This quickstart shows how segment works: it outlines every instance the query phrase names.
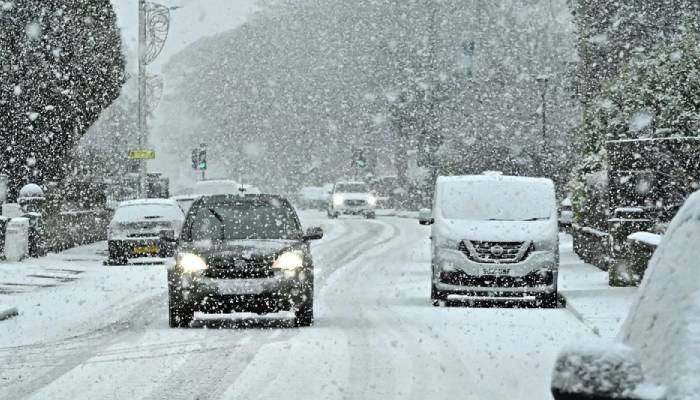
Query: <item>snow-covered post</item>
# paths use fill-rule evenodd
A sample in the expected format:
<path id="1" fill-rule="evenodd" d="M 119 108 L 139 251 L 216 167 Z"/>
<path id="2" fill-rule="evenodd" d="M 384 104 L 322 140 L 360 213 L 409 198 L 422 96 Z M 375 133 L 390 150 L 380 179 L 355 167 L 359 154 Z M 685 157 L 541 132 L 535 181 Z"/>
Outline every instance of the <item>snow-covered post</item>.
<path id="1" fill-rule="evenodd" d="M 146 120 L 146 58 L 147 54 L 146 31 L 146 0 L 139 0 L 139 6 L 138 23 L 139 27 L 138 42 L 138 50 L 139 54 L 138 61 L 138 147 L 142 150 L 147 133 Z M 142 197 L 145 180 L 145 160 L 139 160 L 139 168 L 138 197 Z"/>

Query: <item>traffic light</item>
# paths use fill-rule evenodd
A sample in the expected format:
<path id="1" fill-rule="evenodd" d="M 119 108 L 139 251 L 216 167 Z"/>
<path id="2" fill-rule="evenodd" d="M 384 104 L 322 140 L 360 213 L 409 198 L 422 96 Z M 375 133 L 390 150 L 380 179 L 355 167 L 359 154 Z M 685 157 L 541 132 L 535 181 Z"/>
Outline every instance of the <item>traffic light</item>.
<path id="1" fill-rule="evenodd" d="M 199 161 L 199 153 L 197 149 L 193 149 L 192 152 L 192 168 L 196 170 L 198 169 Z"/>
<path id="2" fill-rule="evenodd" d="M 206 148 L 204 147 L 200 147 L 199 151 L 198 164 L 198 169 L 201 170 L 205 170 L 207 169 Z"/>
<path id="3" fill-rule="evenodd" d="M 365 159 L 363 150 L 359 150 L 357 155 L 356 162 L 356 166 L 360 168 L 364 168 L 366 165 L 366 159 Z"/>

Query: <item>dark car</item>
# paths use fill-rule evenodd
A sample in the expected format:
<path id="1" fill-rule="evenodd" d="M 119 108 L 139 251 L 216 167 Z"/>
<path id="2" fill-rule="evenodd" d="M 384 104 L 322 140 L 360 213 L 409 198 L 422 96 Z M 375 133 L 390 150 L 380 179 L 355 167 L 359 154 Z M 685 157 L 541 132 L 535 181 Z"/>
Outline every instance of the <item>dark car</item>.
<path id="1" fill-rule="evenodd" d="M 313 324 L 314 268 L 309 248 L 309 241 L 322 238 L 324 232 L 319 228 L 313 228 L 304 233 L 296 213 L 288 201 L 282 197 L 270 195 L 213 195 L 202 197 L 194 202 L 186 217 L 178 244 L 176 262 L 168 271 L 169 303 L 169 322 L 171 327 L 187 327 L 192 320 L 194 311 L 219 313 L 242 312 L 268 313 L 288 310 L 294 312 L 296 326 L 308 326 Z"/>

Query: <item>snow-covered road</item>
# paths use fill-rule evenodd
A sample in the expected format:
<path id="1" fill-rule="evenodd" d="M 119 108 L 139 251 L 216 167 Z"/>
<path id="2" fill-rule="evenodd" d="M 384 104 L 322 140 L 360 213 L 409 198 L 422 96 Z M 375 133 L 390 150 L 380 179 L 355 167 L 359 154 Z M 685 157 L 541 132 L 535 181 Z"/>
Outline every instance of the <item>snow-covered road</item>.
<path id="1" fill-rule="evenodd" d="M 429 301 L 429 266 L 428 229 L 411 219 L 389 217 L 370 221 L 355 219 L 326 220 L 321 214 L 304 213 L 305 225 L 323 225 L 327 236 L 312 247 L 316 264 L 316 326 L 309 328 L 295 329 L 285 316 L 260 318 L 254 315 L 229 319 L 199 318 L 192 329 L 170 329 L 167 324 L 164 266 L 103 267 L 98 261 L 85 266 L 81 279 L 64 286 L 39 290 L 19 297 L 21 315 L 0 324 L 0 399 L 443 399 L 547 399 L 550 374 L 556 353 L 566 343 L 593 333 L 567 309 L 432 307 Z"/>

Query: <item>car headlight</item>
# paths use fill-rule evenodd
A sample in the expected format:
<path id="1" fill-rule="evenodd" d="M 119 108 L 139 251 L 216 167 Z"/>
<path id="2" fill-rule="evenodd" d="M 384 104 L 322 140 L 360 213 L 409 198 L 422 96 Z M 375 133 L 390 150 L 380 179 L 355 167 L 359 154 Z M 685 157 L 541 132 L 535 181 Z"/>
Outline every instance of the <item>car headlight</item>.
<path id="1" fill-rule="evenodd" d="M 299 251 L 289 251 L 280 255 L 274 262 L 272 266 L 273 269 L 286 270 L 290 270 L 299 269 L 303 267 L 303 254 Z"/>
<path id="2" fill-rule="evenodd" d="M 196 254 L 188 253 L 182 253 L 178 255 L 178 264 L 182 267 L 185 272 L 196 272 L 201 271 L 207 269 L 207 265 L 204 259 Z"/>
<path id="3" fill-rule="evenodd" d="M 342 205 L 344 200 L 342 196 L 338 194 L 334 194 L 336 195 L 333 195 L 333 204 L 337 206 L 338 206 Z"/>
<path id="4" fill-rule="evenodd" d="M 371 206 L 375 206 L 377 202 L 377 200 L 375 196 L 369 196 L 367 200 L 368 204 Z"/>

